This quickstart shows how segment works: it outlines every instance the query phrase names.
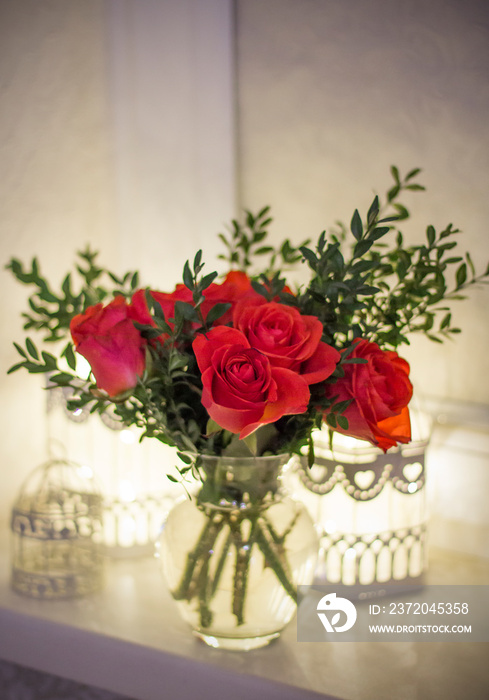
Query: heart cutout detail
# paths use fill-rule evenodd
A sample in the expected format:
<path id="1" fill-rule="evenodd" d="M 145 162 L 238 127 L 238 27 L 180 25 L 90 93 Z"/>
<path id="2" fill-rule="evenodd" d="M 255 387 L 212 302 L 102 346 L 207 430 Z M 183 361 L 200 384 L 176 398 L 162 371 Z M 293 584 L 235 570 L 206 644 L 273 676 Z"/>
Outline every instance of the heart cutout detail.
<path id="1" fill-rule="evenodd" d="M 403 475 L 408 482 L 414 482 L 418 479 L 421 474 L 423 469 L 422 465 L 418 462 L 414 462 L 406 465 L 403 468 Z"/>
<path id="2" fill-rule="evenodd" d="M 363 471 L 357 471 L 354 476 L 355 483 L 361 490 L 365 490 L 369 488 L 373 483 L 375 479 L 375 472 L 372 470 L 365 470 Z"/>

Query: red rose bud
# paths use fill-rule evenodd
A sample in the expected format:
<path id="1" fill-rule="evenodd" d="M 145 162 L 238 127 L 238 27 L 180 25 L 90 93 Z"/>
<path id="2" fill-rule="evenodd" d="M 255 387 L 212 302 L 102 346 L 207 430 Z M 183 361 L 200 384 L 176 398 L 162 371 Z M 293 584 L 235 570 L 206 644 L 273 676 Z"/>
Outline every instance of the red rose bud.
<path id="1" fill-rule="evenodd" d="M 345 376 L 327 387 L 328 397 L 338 396 L 337 401 L 353 400 L 343 414 L 348 419 L 348 429 L 335 428 L 338 432 L 367 441 L 385 451 L 399 443 L 408 443 L 411 438 L 411 432 L 408 405 L 413 391 L 409 376 L 409 364 L 395 352 L 381 350 L 377 344 L 358 338 L 353 342 L 357 344 L 349 357 L 366 359 L 367 363 L 355 364 L 343 364 Z"/>
<path id="2" fill-rule="evenodd" d="M 112 398 L 135 387 L 145 368 L 145 350 L 146 342 L 135 327 L 131 319 L 134 315 L 134 310 L 127 304 L 122 296 L 118 296 L 105 307 L 100 303 L 87 309 L 85 313 L 75 316 L 70 323 L 71 334 L 77 352 L 89 362 L 98 388 L 106 392 Z"/>
<path id="3" fill-rule="evenodd" d="M 307 409 L 310 395 L 306 381 L 296 373 L 286 368 L 273 367 L 266 356 L 256 349 L 251 347 L 245 336 L 238 330 L 224 326 L 217 326 L 204 335 L 197 336 L 193 343 L 193 348 L 202 377 L 203 386 L 202 403 L 208 412 L 211 419 L 223 428 L 233 433 L 238 433 L 242 440 L 262 425 L 275 422 L 284 415 L 304 413 Z"/>
<path id="4" fill-rule="evenodd" d="M 301 375 L 308 384 L 318 383 L 326 379 L 333 373 L 340 358 L 340 353 L 334 348 L 321 341 L 323 327 L 320 321 L 314 316 L 301 315 L 296 308 L 274 302 L 267 302 L 261 297 L 257 299 L 250 299 L 237 305 L 234 315 L 234 326 L 245 335 L 251 346 L 259 350 L 268 357 L 272 366 L 290 369 Z"/>

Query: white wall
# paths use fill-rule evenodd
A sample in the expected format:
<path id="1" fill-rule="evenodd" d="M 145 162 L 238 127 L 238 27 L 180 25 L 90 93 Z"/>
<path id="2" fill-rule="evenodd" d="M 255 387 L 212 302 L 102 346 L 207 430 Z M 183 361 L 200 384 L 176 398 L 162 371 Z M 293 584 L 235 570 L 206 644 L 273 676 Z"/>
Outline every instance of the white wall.
<path id="1" fill-rule="evenodd" d="M 48 278 L 57 286 L 71 266 L 75 252 L 89 244 L 101 252 L 100 261 L 117 272 L 139 268 L 145 284 L 168 291 L 180 280 L 184 261 L 204 245 L 210 267 L 216 244 L 215 234 L 235 212 L 233 71 L 231 2 L 227 0 L 144 0 L 82 0 L 0 0 L 0 260 L 3 267 L 13 255 L 27 262 L 36 254 Z M 3 427 L 0 503 L 0 520 L 8 521 L 11 504 L 25 475 L 47 458 L 43 381 L 22 371 L 7 377 L 5 372 L 18 358 L 11 341 L 24 339 L 20 312 L 26 309 L 27 292 L 2 268 L 0 303 L 3 340 L 0 352 L 0 419 Z"/>
<path id="2" fill-rule="evenodd" d="M 204 260 L 211 268 L 220 245 L 216 235 L 235 213 L 234 50 L 232 31 L 232 3 L 228 0 L 211 0 L 204 3 L 194 0 L 144 0 L 108 0 L 108 80 L 116 185 L 117 228 L 123 269 L 136 268 L 142 270 L 154 287 L 167 291 L 180 281 L 185 260 L 204 245 Z"/>

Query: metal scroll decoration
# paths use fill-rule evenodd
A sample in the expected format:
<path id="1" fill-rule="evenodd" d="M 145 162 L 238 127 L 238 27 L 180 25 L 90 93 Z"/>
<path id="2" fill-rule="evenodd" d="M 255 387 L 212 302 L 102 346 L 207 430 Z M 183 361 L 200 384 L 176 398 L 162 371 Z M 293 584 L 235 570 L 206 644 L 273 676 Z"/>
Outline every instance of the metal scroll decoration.
<path id="1" fill-rule="evenodd" d="M 12 588 L 18 592 L 35 598 L 48 599 L 70 598 L 87 594 L 99 589 L 103 583 L 102 521 L 103 513 L 103 499 L 91 480 L 85 477 L 79 465 L 63 460 L 51 460 L 33 471 L 22 487 L 12 511 L 11 521 L 12 541 Z"/>
<path id="2" fill-rule="evenodd" d="M 425 456 L 428 443 L 428 438 L 417 439 L 385 454 L 364 442 L 347 438 L 331 449 L 327 433 L 317 439 L 315 464 L 310 470 L 304 461 L 299 462 L 292 477 L 293 487 L 307 504 L 319 530 L 321 546 L 316 578 L 316 583 L 339 583 L 349 585 L 374 586 L 390 583 L 421 583 L 426 566 Z"/>

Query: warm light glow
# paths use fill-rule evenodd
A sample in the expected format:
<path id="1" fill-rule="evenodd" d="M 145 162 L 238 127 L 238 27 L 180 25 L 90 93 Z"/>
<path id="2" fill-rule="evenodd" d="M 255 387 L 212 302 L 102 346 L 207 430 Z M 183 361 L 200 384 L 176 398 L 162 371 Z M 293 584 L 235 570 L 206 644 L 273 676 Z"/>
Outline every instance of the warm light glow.
<path id="1" fill-rule="evenodd" d="M 134 443 L 136 439 L 134 433 L 127 429 L 123 429 L 119 434 L 119 438 L 124 444 L 129 445 L 134 444 Z"/>
<path id="2" fill-rule="evenodd" d="M 90 365 L 86 359 L 82 356 L 76 353 L 76 371 L 77 375 L 83 379 L 87 379 L 91 373 L 91 369 Z"/>
<path id="3" fill-rule="evenodd" d="M 119 486 L 119 494 L 121 501 L 126 502 L 133 502 L 136 498 L 136 492 L 134 486 L 130 480 L 125 479 L 120 481 Z"/>
<path id="4" fill-rule="evenodd" d="M 329 534 L 331 534 L 335 533 L 337 529 L 336 522 L 332 520 L 328 520 L 324 522 L 324 531 Z"/>
<path id="5" fill-rule="evenodd" d="M 92 479 L 93 477 L 93 470 L 87 465 L 81 465 L 77 468 L 77 472 L 78 474 L 81 478 Z"/>

